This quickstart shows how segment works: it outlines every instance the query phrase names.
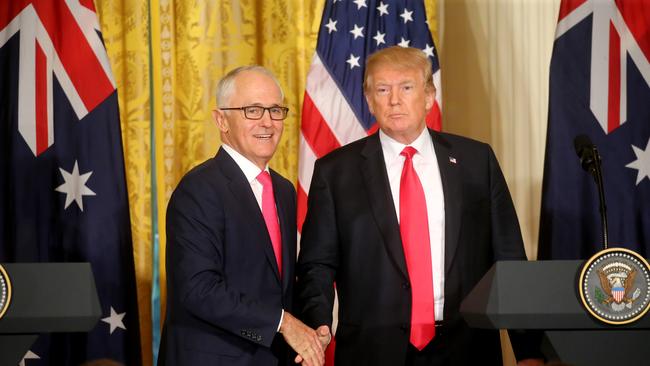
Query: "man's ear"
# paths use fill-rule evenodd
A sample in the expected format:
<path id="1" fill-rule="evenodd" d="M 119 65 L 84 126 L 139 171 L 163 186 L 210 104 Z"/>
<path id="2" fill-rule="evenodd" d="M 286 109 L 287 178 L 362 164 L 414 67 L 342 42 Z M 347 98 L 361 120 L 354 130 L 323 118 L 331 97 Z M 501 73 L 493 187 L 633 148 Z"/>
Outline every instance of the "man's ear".
<path id="1" fill-rule="evenodd" d="M 364 91 L 364 96 L 366 100 L 368 107 L 370 113 L 374 116 L 373 106 L 367 93 L 365 92 Z"/>
<path id="2" fill-rule="evenodd" d="M 434 104 L 435 100 L 436 93 L 435 88 L 431 87 L 429 90 L 425 90 L 425 108 L 427 112 L 428 113 L 432 108 Z"/>
<path id="3" fill-rule="evenodd" d="M 222 133 L 227 133 L 229 130 L 229 124 L 228 120 L 225 115 L 226 112 L 218 109 L 216 109 L 212 111 L 212 113 L 213 119 L 216 125 Z"/>

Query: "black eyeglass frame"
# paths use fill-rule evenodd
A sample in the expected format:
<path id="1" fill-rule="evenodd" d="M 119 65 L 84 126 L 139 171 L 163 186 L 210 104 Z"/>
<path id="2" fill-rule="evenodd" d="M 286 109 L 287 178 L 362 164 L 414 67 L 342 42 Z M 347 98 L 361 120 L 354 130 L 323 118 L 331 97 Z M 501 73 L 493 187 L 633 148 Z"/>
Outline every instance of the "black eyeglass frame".
<path id="1" fill-rule="evenodd" d="M 249 105 L 251 106 L 233 107 L 229 107 L 219 108 L 219 110 L 240 110 L 244 112 L 245 119 L 254 120 L 260 120 L 264 116 L 264 112 L 268 111 L 270 119 L 276 121 L 280 121 L 285 120 L 288 116 L 289 107 L 277 106 L 265 107 L 257 105 Z M 256 108 L 263 109 L 263 111 L 258 118 L 251 118 L 246 110 L 249 108 Z M 276 109 L 276 108 L 281 110 L 283 113 L 283 118 L 274 118 L 271 112 L 271 109 Z"/>

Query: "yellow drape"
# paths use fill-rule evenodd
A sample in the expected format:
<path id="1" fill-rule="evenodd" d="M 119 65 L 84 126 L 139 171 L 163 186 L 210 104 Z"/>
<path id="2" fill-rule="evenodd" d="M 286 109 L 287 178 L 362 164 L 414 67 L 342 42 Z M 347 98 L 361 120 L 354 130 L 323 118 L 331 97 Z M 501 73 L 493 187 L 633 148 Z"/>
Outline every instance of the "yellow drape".
<path id="1" fill-rule="evenodd" d="M 102 33 L 117 86 L 129 201 L 132 236 L 136 274 L 143 365 L 152 365 L 151 340 L 151 307 L 152 239 L 151 226 L 152 222 L 151 207 L 151 137 L 151 109 L 149 45 L 149 10 L 146 1 L 136 0 L 113 1 L 109 0 L 96 0 L 95 4 L 100 22 Z"/>
<path id="2" fill-rule="evenodd" d="M 95 0 L 104 38 L 117 83 L 124 145 L 137 281 L 143 360 L 143 365 L 152 365 L 151 333 L 151 322 L 152 254 L 152 220 L 156 220 L 159 230 L 160 255 L 158 259 L 160 272 L 161 306 L 164 314 L 165 285 L 164 254 L 165 238 L 164 227 L 167 202 L 178 181 L 189 169 L 215 154 L 220 143 L 217 130 L 211 120 L 210 110 L 214 108 L 215 88 L 219 78 L 234 67 L 253 63 L 263 65 L 274 72 L 282 85 L 290 112 L 279 148 L 270 165 L 290 180 L 296 182 L 298 170 L 298 142 L 301 108 L 306 76 L 316 44 L 324 0 L 226 0 L 220 1 L 120 0 Z M 425 0 L 429 24 L 434 33 L 437 26 L 435 0 Z M 157 216 L 152 218 L 152 168 L 155 172 Z M 154 148 L 152 161 L 152 132 Z"/>

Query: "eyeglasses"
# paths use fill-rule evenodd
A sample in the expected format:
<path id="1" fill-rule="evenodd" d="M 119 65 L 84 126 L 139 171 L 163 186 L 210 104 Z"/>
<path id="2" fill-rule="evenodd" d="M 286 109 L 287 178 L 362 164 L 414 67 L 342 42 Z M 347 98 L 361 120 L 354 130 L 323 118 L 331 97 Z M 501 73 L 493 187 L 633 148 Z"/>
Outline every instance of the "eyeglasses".
<path id="1" fill-rule="evenodd" d="M 242 107 L 220 108 L 218 109 L 223 110 L 243 110 L 244 114 L 247 119 L 254 120 L 258 120 L 262 118 L 266 110 L 268 110 L 271 120 L 282 120 L 286 119 L 289 110 L 290 109 L 286 107 L 274 106 L 270 107 L 254 106 L 244 106 Z"/>

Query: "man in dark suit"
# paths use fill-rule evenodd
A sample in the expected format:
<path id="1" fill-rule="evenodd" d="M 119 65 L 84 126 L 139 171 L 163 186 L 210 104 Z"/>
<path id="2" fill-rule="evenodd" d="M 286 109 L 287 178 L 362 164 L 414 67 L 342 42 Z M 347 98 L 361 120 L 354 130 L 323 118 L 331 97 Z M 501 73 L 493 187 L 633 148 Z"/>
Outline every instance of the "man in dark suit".
<path id="1" fill-rule="evenodd" d="M 486 144 L 450 134 L 435 132 L 426 128 L 425 116 L 433 106 L 435 95 L 429 59 L 420 49 L 396 47 L 380 50 L 368 58 L 364 80 L 364 91 L 369 108 L 379 124 L 380 132 L 340 148 L 316 162 L 310 188 L 307 215 L 303 228 L 298 267 L 297 294 L 302 318 L 308 326 L 327 329 L 331 328 L 335 282 L 339 303 L 335 358 L 336 365 L 501 365 L 501 352 L 498 332 L 469 329 L 459 314 L 460 303 L 496 260 L 526 260 L 516 213 L 504 178 L 491 148 Z"/>
<path id="2" fill-rule="evenodd" d="M 185 175 L 172 195 L 167 212 L 167 314 L 161 349 L 161 363 L 168 365 L 290 365 L 288 344 L 298 355 L 296 360 L 308 365 L 321 365 L 324 361 L 323 349 L 315 332 L 291 315 L 296 251 L 296 217 L 295 190 L 290 182 L 267 167 L 279 143 L 288 109 L 282 106 L 283 96 L 279 83 L 269 71 L 259 66 L 249 66 L 233 70 L 219 82 L 217 94 L 218 109 L 212 113 L 220 132 L 223 144 L 215 157 L 199 165 Z"/>

